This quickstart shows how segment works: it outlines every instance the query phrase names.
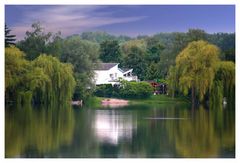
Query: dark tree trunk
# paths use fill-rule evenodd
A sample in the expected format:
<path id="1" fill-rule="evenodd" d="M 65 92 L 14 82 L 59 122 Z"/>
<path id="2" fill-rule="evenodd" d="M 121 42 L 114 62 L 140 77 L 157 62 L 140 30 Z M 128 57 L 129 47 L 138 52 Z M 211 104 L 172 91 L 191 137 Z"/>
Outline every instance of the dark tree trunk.
<path id="1" fill-rule="evenodd" d="M 196 87 L 192 86 L 192 92 L 191 90 L 192 98 L 192 108 L 195 108 L 196 104 L 196 97 L 195 92 L 195 88 Z"/>

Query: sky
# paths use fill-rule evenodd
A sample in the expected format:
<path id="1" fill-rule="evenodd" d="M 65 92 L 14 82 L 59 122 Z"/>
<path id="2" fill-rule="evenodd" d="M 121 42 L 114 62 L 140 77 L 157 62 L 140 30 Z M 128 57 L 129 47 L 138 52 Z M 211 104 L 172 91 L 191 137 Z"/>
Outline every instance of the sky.
<path id="1" fill-rule="evenodd" d="M 151 35 L 162 32 L 185 32 L 190 28 L 199 28 L 204 30 L 209 33 L 224 32 L 230 33 L 235 32 L 235 5 L 123 5 L 116 5 L 106 6 L 102 5 L 98 6 L 94 5 L 17 5 L 5 5 L 5 22 L 12 31 L 12 34 L 16 34 L 18 40 L 23 39 L 27 30 L 31 30 L 31 24 L 34 22 L 40 22 L 44 28 L 46 32 L 56 32 L 60 31 L 64 37 L 74 34 L 80 34 L 81 32 L 92 31 L 104 31 L 116 35 L 125 35 L 133 37 L 140 35 Z"/>

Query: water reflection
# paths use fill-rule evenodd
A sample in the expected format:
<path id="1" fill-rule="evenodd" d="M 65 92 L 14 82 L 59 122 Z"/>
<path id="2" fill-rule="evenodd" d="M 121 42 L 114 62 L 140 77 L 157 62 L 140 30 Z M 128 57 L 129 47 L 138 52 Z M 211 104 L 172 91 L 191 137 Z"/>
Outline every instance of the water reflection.
<path id="1" fill-rule="evenodd" d="M 5 157 L 44 157 L 46 153 L 51 151 L 56 150 L 63 144 L 68 144 L 71 142 L 74 128 L 74 124 L 73 113 L 71 107 L 66 108 L 65 106 L 49 108 L 43 107 L 34 110 L 31 106 L 26 106 L 23 108 L 8 108 L 5 113 L 5 138 L 6 136 L 5 145 Z"/>
<path id="2" fill-rule="evenodd" d="M 50 108 L 33 108 L 29 107 L 15 108 L 6 108 L 5 117 L 5 156 L 8 157 L 160 157 L 235 157 L 235 112 L 234 108 L 216 108 L 207 109 L 201 106 L 192 111 L 191 106 L 173 105 L 130 105 L 122 108 L 114 109 L 78 108 L 74 109 L 70 107 L 68 108 L 53 106 Z M 165 120 L 159 119 L 159 117 L 165 117 Z M 174 117 L 183 119 L 172 119 Z"/>
<path id="3" fill-rule="evenodd" d="M 233 157 L 234 153 L 230 155 L 226 154 L 230 151 L 233 152 L 235 147 L 234 141 L 235 143 L 234 116 L 234 110 L 228 109 L 224 110 L 217 108 L 209 110 L 205 109 L 202 105 L 199 108 L 195 109 L 193 115 L 192 114 L 193 119 L 186 121 L 177 121 L 179 122 L 174 121 L 170 122 L 170 121 L 166 124 L 166 128 L 170 139 L 170 142 L 175 145 L 175 148 L 180 158 L 181 157 L 221 157 L 223 154 L 226 157 Z M 182 115 L 187 114 L 188 110 L 180 112 Z M 224 117 L 231 117 L 231 119 L 224 119 Z M 229 114 L 229 116 L 224 116 L 224 114 Z M 229 140 L 231 141 L 226 141 L 226 139 Z M 221 124 L 218 123 L 221 122 Z"/>
<path id="4" fill-rule="evenodd" d="M 98 141 L 101 142 L 113 144 L 117 145 L 118 144 L 120 140 L 129 141 L 131 141 L 133 136 L 133 131 L 134 133 L 137 129 L 137 119 L 129 112 L 117 110 L 97 110 L 95 114 L 95 122 L 93 123 L 93 127 Z"/>

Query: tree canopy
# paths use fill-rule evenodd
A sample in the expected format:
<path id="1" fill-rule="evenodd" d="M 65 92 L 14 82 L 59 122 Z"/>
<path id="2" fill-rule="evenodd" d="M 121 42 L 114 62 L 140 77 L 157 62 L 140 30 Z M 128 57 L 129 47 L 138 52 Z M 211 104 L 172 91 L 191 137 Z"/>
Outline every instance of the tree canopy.
<path id="1" fill-rule="evenodd" d="M 74 69 L 74 76 L 76 80 L 76 84 L 77 83 L 74 95 L 74 99 L 84 99 L 88 97 L 91 93 L 93 91 L 92 88 L 94 87 L 93 78 L 94 74 L 93 70 L 94 64 L 98 62 L 99 52 L 98 53 L 99 46 L 95 43 L 90 42 L 85 40 L 82 40 L 79 36 L 75 36 L 75 37 L 68 38 L 64 40 L 62 49 L 61 60 L 63 62 L 70 63 L 73 65 Z"/>
<path id="2" fill-rule="evenodd" d="M 52 56 L 59 57 L 61 50 L 61 34 L 62 33 L 58 32 L 54 34 L 50 32 L 48 32 L 46 33 L 44 28 L 43 28 L 39 22 L 37 22 L 32 24 L 32 30 L 30 31 L 26 31 L 26 35 L 24 39 L 17 43 L 17 47 L 21 50 L 25 52 L 26 56 L 27 59 L 32 60 L 36 58 L 41 54 L 43 53 L 47 54 L 51 54 Z"/>
<path id="3" fill-rule="evenodd" d="M 55 102 L 62 103 L 69 102 L 72 97 L 75 85 L 75 80 L 73 76 L 72 65 L 68 64 L 61 63 L 57 58 L 50 56 L 45 55 L 41 55 L 33 61 L 28 61 L 24 58 L 25 54 L 16 47 L 9 47 L 5 49 L 5 86 L 6 102 L 15 101 L 19 103 L 39 103 L 50 104 Z"/>
<path id="4" fill-rule="evenodd" d="M 221 105 L 223 102 L 223 98 L 225 97 L 229 105 L 234 106 L 235 104 L 235 65 L 233 62 L 229 61 L 223 61 L 219 63 L 217 67 L 216 74 L 215 72 L 214 84 L 211 90 L 210 102 L 211 104 L 212 105 L 220 103 Z"/>
<path id="5" fill-rule="evenodd" d="M 98 62 L 99 56 L 99 46 L 95 41 L 94 43 L 86 40 L 81 39 L 79 35 L 68 37 L 63 39 L 60 32 L 55 33 L 47 32 L 45 30 L 41 25 L 41 24 L 37 22 L 32 24 L 32 30 L 26 32 L 26 36 L 23 41 L 18 42 L 17 46 L 26 54 L 26 59 L 33 60 L 41 54 L 45 53 L 44 54 L 53 56 L 58 58 L 62 62 L 66 63 L 70 63 L 73 65 L 74 77 L 76 81 L 76 86 L 74 95 L 74 99 L 84 98 L 88 96 L 92 91 L 89 87 L 93 88 L 92 77 L 93 79 L 93 65 Z"/>
<path id="6" fill-rule="evenodd" d="M 120 62 L 122 58 L 122 53 L 121 55 L 120 47 L 118 41 L 114 40 L 109 40 L 102 42 L 100 45 L 100 59 L 104 62 Z"/>
<path id="7" fill-rule="evenodd" d="M 235 94 L 235 64 L 230 61 L 221 61 L 219 57 L 220 51 L 216 46 L 205 41 L 199 40 L 201 41 L 194 41 L 188 44 L 188 45 L 176 58 L 176 65 L 171 67 L 169 71 L 168 78 L 169 93 L 174 96 L 175 92 L 178 91 L 182 92 L 185 95 L 192 95 L 192 102 L 195 103 L 197 99 L 201 102 L 206 101 L 204 102 L 210 101 L 210 105 L 216 104 L 220 104 L 222 105 L 224 97 L 227 98 L 228 103 L 234 104 Z"/>
<path id="8" fill-rule="evenodd" d="M 181 91 L 189 95 L 191 92 L 190 87 L 194 84 L 196 96 L 202 100 L 205 95 L 209 93 L 209 89 L 212 84 L 216 69 L 210 66 L 215 64 L 215 59 L 211 59 L 210 53 L 216 53 L 213 51 L 218 51 L 218 56 L 223 60 L 227 60 L 235 61 L 235 34 L 222 33 L 210 34 L 200 29 L 189 29 L 188 32 L 159 33 L 152 36 L 139 36 L 134 38 L 123 36 L 117 36 L 111 35 L 105 32 L 85 32 L 63 38 L 61 36 L 61 32 L 46 32 L 39 22 L 32 23 L 32 30 L 26 32 L 25 38 L 17 43 L 17 47 L 23 52 L 23 61 L 20 56 L 12 60 L 24 65 L 19 71 L 28 71 L 30 68 L 33 75 L 30 75 L 33 79 L 44 74 L 43 69 L 38 67 L 33 67 L 33 61 L 42 54 L 49 55 L 57 58 L 62 62 L 72 64 L 76 85 L 74 93 L 74 99 L 84 99 L 94 91 L 93 74 L 94 65 L 100 61 L 105 62 L 116 62 L 120 63 L 120 67 L 133 68 L 133 73 L 138 76 L 140 80 L 156 80 L 169 78 L 169 92 L 175 93 L 177 87 L 181 85 Z M 10 70 L 6 70 L 8 81 L 7 86 L 14 82 L 14 77 L 11 76 Z M 198 41 L 203 39 L 202 43 L 208 41 L 210 45 L 202 45 L 206 48 L 191 43 L 191 41 Z M 219 50 L 214 49 L 215 45 L 219 46 Z M 180 56 L 189 56 L 187 57 L 177 57 L 178 54 L 183 54 Z M 181 75 L 179 69 L 183 69 Z M 32 68 L 28 67 L 32 64 Z M 201 69 L 202 64 L 204 68 Z M 196 73 L 198 75 L 192 75 Z"/>
<path id="9" fill-rule="evenodd" d="M 189 43 L 187 47 L 177 56 L 176 61 L 176 69 L 179 77 L 178 80 L 178 84 L 180 91 L 181 91 L 186 95 L 188 94 L 190 89 L 191 89 L 192 99 L 193 102 L 197 96 L 200 101 L 202 101 L 205 95 L 207 94 L 211 87 L 213 82 L 216 70 L 216 67 L 219 61 L 219 53 L 220 53 L 219 49 L 215 46 L 205 41 L 194 41 L 190 43 Z"/>

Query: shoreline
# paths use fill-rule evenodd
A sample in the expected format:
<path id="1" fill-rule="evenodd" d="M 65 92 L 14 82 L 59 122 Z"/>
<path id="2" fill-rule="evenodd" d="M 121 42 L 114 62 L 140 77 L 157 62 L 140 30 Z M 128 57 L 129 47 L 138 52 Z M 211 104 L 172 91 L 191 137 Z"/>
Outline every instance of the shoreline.
<path id="1" fill-rule="evenodd" d="M 112 97 L 100 97 L 94 96 L 93 99 L 94 100 L 96 105 L 100 107 L 102 107 L 102 101 L 108 99 L 113 100 L 111 99 L 119 100 L 123 100 L 128 101 L 128 105 L 136 105 L 140 104 L 153 105 L 158 105 L 169 104 L 167 105 L 176 104 L 191 104 L 191 101 L 189 100 L 185 97 L 178 97 L 174 98 L 164 95 L 154 95 L 147 99 L 127 99 Z"/>

